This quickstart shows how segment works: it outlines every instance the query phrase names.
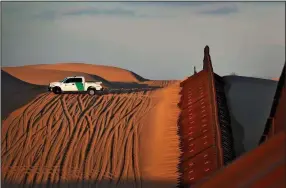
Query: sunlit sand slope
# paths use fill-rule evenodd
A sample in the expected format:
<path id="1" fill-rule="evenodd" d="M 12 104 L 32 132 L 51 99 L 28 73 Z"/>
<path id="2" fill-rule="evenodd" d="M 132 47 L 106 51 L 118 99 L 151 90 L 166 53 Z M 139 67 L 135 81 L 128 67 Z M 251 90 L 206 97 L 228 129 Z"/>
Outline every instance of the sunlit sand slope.
<path id="1" fill-rule="evenodd" d="M 157 182 L 156 188 L 163 182 L 169 182 L 168 186 L 176 186 L 179 174 L 177 168 L 179 157 L 179 142 L 177 134 L 177 117 L 179 112 L 177 108 L 179 86 L 176 84 L 162 90 L 127 94 L 111 94 L 98 97 L 86 95 L 55 95 L 51 93 L 42 94 L 25 106 L 15 111 L 2 123 L 1 154 L 2 181 L 17 184 L 39 184 L 57 185 L 66 184 L 78 186 L 87 186 L 91 185 L 129 187 L 151 187 L 156 185 L 151 182 Z"/>

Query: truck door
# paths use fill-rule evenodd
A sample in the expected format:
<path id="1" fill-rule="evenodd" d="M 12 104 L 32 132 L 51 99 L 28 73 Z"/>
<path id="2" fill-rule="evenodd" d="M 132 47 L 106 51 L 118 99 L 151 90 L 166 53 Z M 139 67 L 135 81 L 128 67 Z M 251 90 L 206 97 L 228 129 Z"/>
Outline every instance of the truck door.
<path id="1" fill-rule="evenodd" d="M 75 83 L 77 91 L 84 91 L 84 87 L 83 80 L 82 78 L 75 78 Z"/>
<path id="2" fill-rule="evenodd" d="M 75 78 L 71 78 L 67 79 L 64 83 L 64 87 L 62 88 L 64 92 L 65 91 L 77 91 L 77 89 L 75 83 Z"/>

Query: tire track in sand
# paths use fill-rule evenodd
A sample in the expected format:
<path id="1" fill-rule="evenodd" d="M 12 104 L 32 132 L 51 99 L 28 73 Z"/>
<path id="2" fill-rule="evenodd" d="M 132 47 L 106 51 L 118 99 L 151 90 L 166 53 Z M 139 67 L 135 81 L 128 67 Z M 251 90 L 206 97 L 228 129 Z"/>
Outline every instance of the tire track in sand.
<path id="1" fill-rule="evenodd" d="M 119 187 L 123 186 L 142 187 L 144 179 L 142 171 L 144 167 L 140 161 L 144 155 L 140 150 L 142 143 L 140 143 L 141 132 L 144 132 L 143 126 L 146 126 L 145 116 L 151 111 L 157 103 L 154 99 L 154 95 L 155 91 L 145 91 L 128 94 L 109 94 L 101 96 L 77 95 L 70 94 L 60 95 L 55 95 L 51 93 L 41 95 L 30 103 L 14 112 L 2 123 L 2 137 L 1 141 L 2 149 L 1 157 L 2 161 L 2 181 L 10 181 L 16 183 L 23 183 L 27 185 L 35 185 L 40 183 L 55 184 L 60 185 L 65 182 L 76 183 L 73 185 L 82 185 L 82 180 L 87 182 L 84 186 L 100 187 L 104 185 L 106 186 Z M 155 100 L 161 98 L 157 96 Z"/>

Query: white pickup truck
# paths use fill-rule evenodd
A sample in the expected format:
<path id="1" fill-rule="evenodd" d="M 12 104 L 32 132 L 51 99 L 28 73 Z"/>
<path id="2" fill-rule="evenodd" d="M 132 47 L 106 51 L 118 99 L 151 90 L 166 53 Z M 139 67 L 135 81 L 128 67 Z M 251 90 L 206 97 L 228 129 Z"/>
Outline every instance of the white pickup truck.
<path id="1" fill-rule="evenodd" d="M 102 82 L 93 82 L 85 81 L 85 78 L 82 76 L 74 76 L 72 77 L 67 77 L 63 80 L 58 82 L 51 82 L 48 87 L 49 92 L 50 91 L 52 91 L 56 94 L 59 94 L 65 92 L 86 92 L 91 95 L 97 94 L 95 93 L 98 91 L 103 91 Z"/>

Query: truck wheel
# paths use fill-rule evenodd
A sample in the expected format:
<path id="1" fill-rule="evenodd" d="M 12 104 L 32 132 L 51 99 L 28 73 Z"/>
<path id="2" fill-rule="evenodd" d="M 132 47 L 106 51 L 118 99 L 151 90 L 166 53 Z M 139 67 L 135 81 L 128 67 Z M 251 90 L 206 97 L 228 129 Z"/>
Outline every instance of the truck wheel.
<path id="1" fill-rule="evenodd" d="M 61 88 L 57 87 L 55 87 L 54 86 L 53 91 L 55 94 L 60 94 L 61 92 Z"/>
<path id="2" fill-rule="evenodd" d="M 91 95 L 95 95 L 95 89 L 88 89 L 88 94 Z"/>

